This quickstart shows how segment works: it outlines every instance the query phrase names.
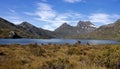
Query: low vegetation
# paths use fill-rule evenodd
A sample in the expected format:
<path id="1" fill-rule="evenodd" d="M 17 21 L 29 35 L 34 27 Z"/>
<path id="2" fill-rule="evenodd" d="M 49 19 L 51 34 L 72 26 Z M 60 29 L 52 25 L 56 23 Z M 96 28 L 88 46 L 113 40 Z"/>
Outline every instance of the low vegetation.
<path id="1" fill-rule="evenodd" d="M 116 67 L 118 60 L 120 56 L 120 45 L 86 45 L 75 44 L 73 45 L 66 44 L 62 45 L 50 44 L 46 45 L 42 44 L 42 45 L 33 44 L 25 45 L 14 44 L 12 45 L 0 45 L 0 69 L 116 69 Z"/>

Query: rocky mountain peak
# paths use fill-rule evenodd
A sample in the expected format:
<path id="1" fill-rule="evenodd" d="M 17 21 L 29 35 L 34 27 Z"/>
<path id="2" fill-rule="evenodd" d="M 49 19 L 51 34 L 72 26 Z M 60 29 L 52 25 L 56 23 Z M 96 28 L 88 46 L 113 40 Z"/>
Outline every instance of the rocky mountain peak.
<path id="1" fill-rule="evenodd" d="M 86 27 L 91 28 L 89 27 L 93 28 L 96 28 L 96 26 L 89 21 L 79 21 L 77 25 L 77 28 L 88 28 Z"/>
<path id="2" fill-rule="evenodd" d="M 89 21 L 79 21 L 78 24 L 93 24 Z"/>
<path id="3" fill-rule="evenodd" d="M 27 22 L 23 22 L 18 26 L 21 26 L 25 28 L 31 28 L 36 27 L 31 24 Z"/>
<path id="4" fill-rule="evenodd" d="M 68 25 L 70 24 L 65 23 L 64 22 L 61 26 L 54 30 L 57 31 L 61 31 L 73 29 L 73 26 Z"/>
<path id="5" fill-rule="evenodd" d="M 61 26 L 61 27 L 65 27 L 70 26 L 69 24 L 65 23 L 64 22 Z"/>
<path id="6" fill-rule="evenodd" d="M 31 26 L 31 24 L 27 22 L 23 22 L 19 25 L 26 25 Z"/>
<path id="7" fill-rule="evenodd" d="M 62 29 L 71 28 L 73 26 L 68 25 L 70 24 L 65 23 L 64 22 L 61 26 L 56 29 L 57 30 Z"/>

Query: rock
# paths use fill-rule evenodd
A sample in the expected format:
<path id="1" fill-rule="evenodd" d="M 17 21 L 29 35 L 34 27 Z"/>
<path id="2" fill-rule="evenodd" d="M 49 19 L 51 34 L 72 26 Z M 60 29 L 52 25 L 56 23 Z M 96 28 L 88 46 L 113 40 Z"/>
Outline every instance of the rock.
<path id="1" fill-rule="evenodd" d="M 117 63 L 117 65 L 116 69 L 120 69 L 120 58 Z"/>
<path id="2" fill-rule="evenodd" d="M 17 34 L 17 33 L 13 31 L 10 31 L 9 34 L 9 38 L 22 38 L 18 35 Z"/>
<path id="3" fill-rule="evenodd" d="M 97 29 L 94 24 L 93 24 L 89 21 L 79 21 L 77 25 L 76 26 L 72 26 L 66 23 L 64 23 L 59 27 L 57 29 L 56 28 L 54 32 L 56 33 L 58 37 L 62 37 L 62 38 L 66 37 L 77 36 L 89 33 L 95 30 L 96 29 Z"/>

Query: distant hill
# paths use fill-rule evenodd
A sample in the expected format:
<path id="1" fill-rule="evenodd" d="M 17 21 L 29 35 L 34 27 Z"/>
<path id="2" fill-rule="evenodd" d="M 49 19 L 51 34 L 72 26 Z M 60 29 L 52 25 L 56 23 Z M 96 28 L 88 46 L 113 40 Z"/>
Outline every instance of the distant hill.
<path id="1" fill-rule="evenodd" d="M 85 39 L 115 39 L 120 40 L 120 19 L 119 19 L 115 22 L 110 24 L 101 26 L 98 28 L 92 23 L 89 21 L 79 21 L 77 25 L 76 26 L 72 26 L 66 23 L 64 23 L 54 31 L 45 30 L 41 28 L 36 27 L 27 22 L 22 22 L 21 24 L 17 25 L 14 24 L 2 18 L 0 18 L 0 38 L 70 38 Z"/>
<path id="2" fill-rule="evenodd" d="M 12 38 L 10 37 L 9 36 L 11 31 L 19 32 L 17 33 L 18 35 L 21 34 L 22 30 L 21 32 L 21 29 L 18 29 L 17 26 L 10 22 L 2 18 L 0 18 L 0 38 Z M 24 30 L 23 28 L 23 32 L 27 32 Z M 24 35 L 24 34 L 23 33 L 23 35 Z M 26 35 L 27 35 L 27 34 L 26 33 Z"/>
<path id="3" fill-rule="evenodd" d="M 10 37 L 11 34 L 10 33 L 11 31 L 17 34 L 19 37 L 16 37 L 15 38 L 20 38 L 20 37 L 23 38 L 52 38 L 52 34 L 51 36 L 52 32 L 50 31 L 44 30 L 40 28 L 38 28 L 26 22 L 23 22 L 23 23 L 19 25 L 15 25 L 12 23 L 2 18 L 0 18 L 0 38 L 12 38 L 14 37 Z"/>
<path id="4" fill-rule="evenodd" d="M 35 38 L 53 38 L 54 36 L 52 35 L 54 35 L 52 31 L 45 30 L 41 28 L 38 28 L 34 26 L 27 22 L 24 22 L 19 25 L 18 26 L 22 27 L 24 29 L 33 35 L 34 35 Z"/>

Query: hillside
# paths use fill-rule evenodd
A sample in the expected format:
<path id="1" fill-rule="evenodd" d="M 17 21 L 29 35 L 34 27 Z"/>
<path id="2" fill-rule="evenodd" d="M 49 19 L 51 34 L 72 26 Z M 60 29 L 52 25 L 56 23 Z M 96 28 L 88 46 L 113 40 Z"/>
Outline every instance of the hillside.
<path id="1" fill-rule="evenodd" d="M 69 35 L 64 37 L 68 38 L 72 38 L 83 39 L 107 39 L 116 40 L 120 40 L 120 19 L 119 19 L 113 23 L 106 25 L 101 26 L 97 28 L 96 29 L 95 25 L 92 25 L 94 24 L 87 22 L 89 23 L 82 22 L 78 23 L 77 27 L 76 25 L 77 29 L 74 30 L 74 32 L 71 32 L 74 34 L 69 34 Z M 67 28 L 64 28 L 63 31 L 65 31 L 66 29 L 66 33 L 70 31 L 69 29 L 68 31 Z M 63 34 L 65 32 L 61 33 Z M 78 35 L 75 35 L 76 34 Z"/>
<path id="2" fill-rule="evenodd" d="M 52 32 L 38 28 L 34 27 L 36 26 L 31 25 L 28 23 L 23 22 L 23 23 L 19 25 L 15 25 L 12 23 L 2 18 L 0 18 L 0 38 L 12 38 L 14 37 L 10 37 L 10 32 L 13 32 L 17 34 L 18 35 L 20 36 L 18 37 L 25 38 L 51 38 L 52 36 L 48 34 L 52 34 Z M 18 38 L 17 36 L 16 38 Z"/>
<path id="3" fill-rule="evenodd" d="M 54 36 L 52 35 L 54 35 L 52 31 L 45 30 L 41 28 L 38 28 L 34 26 L 27 22 L 24 22 L 20 24 L 17 26 L 21 27 L 33 35 L 35 36 L 32 38 L 53 38 Z"/>
<path id="4" fill-rule="evenodd" d="M 99 28 L 92 32 L 88 34 L 86 34 L 87 37 L 85 38 L 98 39 L 114 39 L 119 40 L 120 38 L 120 19 L 118 19 L 118 20 L 111 24 L 100 26 Z"/>
<path id="5" fill-rule="evenodd" d="M 10 38 L 9 35 L 11 31 L 17 32 L 18 35 L 24 37 L 25 34 L 26 38 L 29 34 L 28 32 L 23 29 L 18 27 L 12 23 L 2 18 L 0 18 L 0 38 Z M 22 31 L 21 32 L 21 30 L 22 30 Z M 23 32 L 24 32 L 24 33 L 23 34 Z"/>
<path id="6" fill-rule="evenodd" d="M 91 32 L 95 30 L 96 28 L 94 24 L 93 24 L 89 21 L 79 21 L 77 25 L 78 26 L 70 26 L 69 24 L 65 23 L 64 23 L 54 31 L 57 35 L 58 33 L 58 37 L 65 38 L 67 38 L 73 36 L 77 36 L 90 33 Z"/>
<path id="7" fill-rule="evenodd" d="M 79 21 L 77 25 L 76 26 L 72 26 L 66 23 L 64 23 L 54 31 L 45 30 L 41 28 L 39 28 L 35 26 L 30 24 L 31 23 L 25 22 L 20 23 L 22 24 L 16 25 L 2 18 L 0 18 L 0 38 L 70 38 L 85 39 L 111 39 L 120 40 L 120 19 L 119 19 L 115 22 L 110 24 L 101 26 L 99 28 L 95 28 L 97 27 L 92 23 L 89 21 Z"/>

